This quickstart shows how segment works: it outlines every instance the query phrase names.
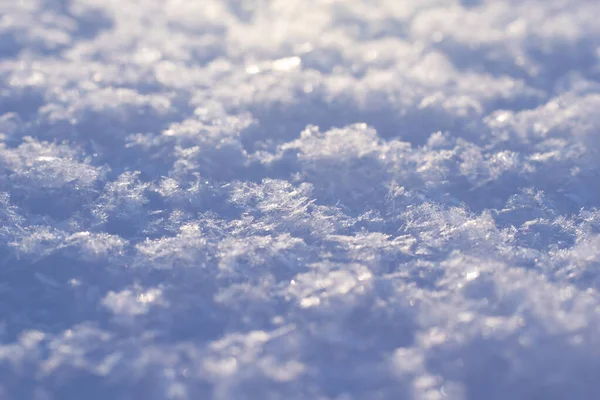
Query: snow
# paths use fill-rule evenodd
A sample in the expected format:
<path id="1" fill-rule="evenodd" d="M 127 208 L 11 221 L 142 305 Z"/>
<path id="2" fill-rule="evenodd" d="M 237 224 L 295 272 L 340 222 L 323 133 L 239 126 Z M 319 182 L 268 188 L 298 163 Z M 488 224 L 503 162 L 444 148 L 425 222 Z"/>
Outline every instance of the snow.
<path id="1" fill-rule="evenodd" d="M 23 0 L 0 2 L 0 399 L 413 399 L 418 400 L 545 399 L 596 399 L 600 372 L 600 178 L 600 1 L 588 0 Z"/>

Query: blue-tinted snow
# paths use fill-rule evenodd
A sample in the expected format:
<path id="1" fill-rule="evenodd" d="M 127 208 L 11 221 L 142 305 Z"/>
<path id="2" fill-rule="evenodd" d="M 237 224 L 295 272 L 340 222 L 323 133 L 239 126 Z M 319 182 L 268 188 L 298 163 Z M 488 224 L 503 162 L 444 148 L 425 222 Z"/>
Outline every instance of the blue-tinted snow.
<path id="1" fill-rule="evenodd" d="M 550 399 L 597 399 L 600 388 L 600 100 L 600 2 L 593 0 L 18 0 L 0 2 L 0 399 L 413 399 L 417 400 Z"/>

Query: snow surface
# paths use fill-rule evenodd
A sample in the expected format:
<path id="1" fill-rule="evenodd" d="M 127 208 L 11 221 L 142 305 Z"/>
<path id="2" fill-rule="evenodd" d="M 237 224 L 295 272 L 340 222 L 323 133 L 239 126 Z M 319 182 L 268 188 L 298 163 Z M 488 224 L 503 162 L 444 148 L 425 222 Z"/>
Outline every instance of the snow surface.
<path id="1" fill-rule="evenodd" d="M 600 1 L 587 0 L 0 0 L 0 399 L 470 399 L 598 399 L 600 382 Z"/>

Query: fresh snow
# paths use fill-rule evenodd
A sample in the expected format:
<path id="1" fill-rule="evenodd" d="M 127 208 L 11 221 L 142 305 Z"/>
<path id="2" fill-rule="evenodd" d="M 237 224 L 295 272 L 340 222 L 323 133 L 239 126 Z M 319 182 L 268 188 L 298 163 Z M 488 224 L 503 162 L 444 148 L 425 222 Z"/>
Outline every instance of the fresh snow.
<path id="1" fill-rule="evenodd" d="M 600 388 L 600 1 L 591 0 L 0 0 L 0 399 L 241 399 L 358 399 L 471 400 L 598 399 Z"/>

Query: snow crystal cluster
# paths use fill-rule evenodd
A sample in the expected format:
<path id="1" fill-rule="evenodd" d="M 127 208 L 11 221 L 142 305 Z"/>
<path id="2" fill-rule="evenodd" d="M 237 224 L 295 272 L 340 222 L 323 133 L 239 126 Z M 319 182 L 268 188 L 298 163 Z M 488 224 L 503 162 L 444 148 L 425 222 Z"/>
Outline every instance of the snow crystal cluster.
<path id="1" fill-rule="evenodd" d="M 370 399 L 459 400 L 598 399 L 600 388 L 600 1 L 586 0 L 0 0 L 0 399 L 282 399 L 333 400 Z"/>

